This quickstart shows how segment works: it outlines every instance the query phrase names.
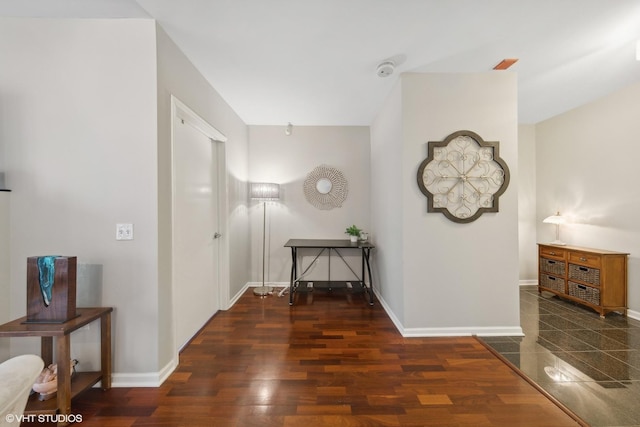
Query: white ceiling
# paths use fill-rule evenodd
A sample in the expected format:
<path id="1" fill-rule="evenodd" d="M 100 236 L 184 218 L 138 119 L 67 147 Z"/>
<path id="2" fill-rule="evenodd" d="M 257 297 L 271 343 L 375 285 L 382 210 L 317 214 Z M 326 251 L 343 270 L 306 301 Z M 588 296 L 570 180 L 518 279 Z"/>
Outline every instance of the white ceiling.
<path id="1" fill-rule="evenodd" d="M 640 82 L 640 62 L 635 59 L 636 41 L 640 39 L 640 0 L 179 0 L 0 0 L 0 16 L 76 17 L 81 18 L 154 18 L 247 124 L 340 125 L 370 125 L 401 72 L 488 72 L 503 58 L 520 58 L 508 72 L 518 73 L 520 123 L 535 123 L 634 83 Z M 396 72 L 390 77 L 378 78 L 375 66 L 390 57 L 397 63 Z"/>

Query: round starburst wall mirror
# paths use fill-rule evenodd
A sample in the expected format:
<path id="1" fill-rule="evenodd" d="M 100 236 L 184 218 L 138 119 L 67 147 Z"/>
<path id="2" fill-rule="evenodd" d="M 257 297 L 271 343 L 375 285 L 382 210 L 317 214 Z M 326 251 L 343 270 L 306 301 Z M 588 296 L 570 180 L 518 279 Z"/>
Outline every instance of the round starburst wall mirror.
<path id="1" fill-rule="evenodd" d="M 307 176 L 303 185 L 304 194 L 307 201 L 318 209 L 323 210 L 330 210 L 341 206 L 348 194 L 348 183 L 342 172 L 335 168 L 324 165 L 320 165 L 312 170 Z"/>

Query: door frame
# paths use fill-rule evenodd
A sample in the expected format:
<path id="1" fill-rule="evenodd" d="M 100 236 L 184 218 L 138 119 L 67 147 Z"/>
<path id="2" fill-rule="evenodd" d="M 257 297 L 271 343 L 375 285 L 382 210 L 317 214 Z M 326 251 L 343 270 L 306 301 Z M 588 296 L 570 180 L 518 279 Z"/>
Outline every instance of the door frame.
<path id="1" fill-rule="evenodd" d="M 175 198 L 175 181 L 174 158 L 175 130 L 178 120 L 184 121 L 210 139 L 216 153 L 217 163 L 214 168 L 217 173 L 217 182 L 218 232 L 222 235 L 219 240 L 218 261 L 218 298 L 220 309 L 224 310 L 228 309 L 230 296 L 229 277 L 228 200 L 227 182 L 226 151 L 225 146 L 228 138 L 176 97 L 171 95 L 171 211 L 171 280 L 172 334 L 173 348 L 176 353 L 176 363 L 179 359 L 179 350 L 177 340 L 175 296 L 177 291 L 176 286 L 174 262 Z"/>

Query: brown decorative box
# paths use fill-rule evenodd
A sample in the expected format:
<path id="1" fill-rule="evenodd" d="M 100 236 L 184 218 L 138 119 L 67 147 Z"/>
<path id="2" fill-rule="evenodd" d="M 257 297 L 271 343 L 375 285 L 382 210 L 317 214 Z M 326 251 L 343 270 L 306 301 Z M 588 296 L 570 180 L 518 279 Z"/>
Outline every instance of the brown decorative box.
<path id="1" fill-rule="evenodd" d="M 36 256 L 27 258 L 27 318 L 26 323 L 63 323 L 77 316 L 76 311 L 76 284 L 77 258 L 64 256 Z"/>

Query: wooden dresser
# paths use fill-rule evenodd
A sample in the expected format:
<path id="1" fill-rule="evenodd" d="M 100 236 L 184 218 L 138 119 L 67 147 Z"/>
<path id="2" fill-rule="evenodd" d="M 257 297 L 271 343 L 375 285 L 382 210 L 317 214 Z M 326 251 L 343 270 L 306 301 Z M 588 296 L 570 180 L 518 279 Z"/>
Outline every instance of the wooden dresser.
<path id="1" fill-rule="evenodd" d="M 539 253 L 538 290 L 552 292 L 559 296 L 592 308 L 603 317 L 609 312 L 617 311 L 626 316 L 627 308 L 627 258 L 629 254 L 625 253 L 580 247 L 545 244 L 539 244 Z"/>

